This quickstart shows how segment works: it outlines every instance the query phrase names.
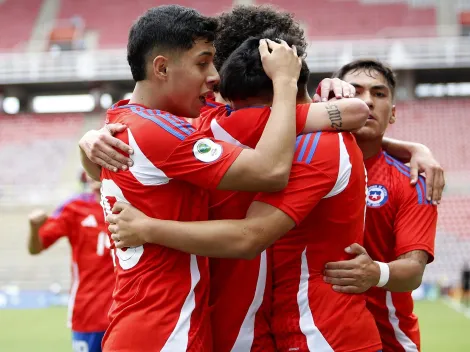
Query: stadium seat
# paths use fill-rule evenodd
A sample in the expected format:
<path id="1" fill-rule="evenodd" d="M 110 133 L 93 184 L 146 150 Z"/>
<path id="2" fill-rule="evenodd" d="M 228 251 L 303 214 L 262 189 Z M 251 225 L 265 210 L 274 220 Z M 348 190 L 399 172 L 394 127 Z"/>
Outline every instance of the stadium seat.
<path id="1" fill-rule="evenodd" d="M 420 36 L 430 36 L 435 35 L 436 17 L 435 7 L 419 8 L 414 8 L 404 3 L 365 4 L 355 0 L 337 1 L 331 0 L 306 2 L 302 0 L 271 0 L 269 1 L 257 1 L 257 3 L 270 3 L 293 13 L 301 21 L 307 25 L 307 33 L 309 37 L 325 38 L 340 37 L 344 39 L 348 38 L 369 36 L 394 37 L 406 37 L 415 36 L 418 30 Z"/>
<path id="2" fill-rule="evenodd" d="M 0 31 L 3 35 L 0 35 L 0 50 L 7 49 L 19 50 L 23 49 L 23 45 L 30 39 L 34 23 L 39 12 L 42 0 L 27 0 L 27 9 L 23 1 L 11 0 L 5 0 L 0 2 Z"/>
<path id="3" fill-rule="evenodd" d="M 163 1 L 141 0 L 132 2 L 132 6 L 127 2 L 122 1 L 104 0 L 98 2 L 93 0 L 83 0 L 79 1 L 71 0 L 62 0 L 59 18 L 64 20 L 77 16 L 81 17 L 85 22 L 85 27 L 89 30 L 94 30 L 99 32 L 99 47 L 104 48 L 124 47 L 127 42 L 129 28 L 139 15 L 149 8 L 168 3 Z M 193 2 L 188 0 L 174 2 L 181 5 L 195 8 L 206 15 L 213 15 L 226 9 L 229 9 L 232 5 L 232 0 L 223 0 L 215 2 L 206 0 L 204 1 Z M 118 22 L 115 18 L 119 18 Z"/>

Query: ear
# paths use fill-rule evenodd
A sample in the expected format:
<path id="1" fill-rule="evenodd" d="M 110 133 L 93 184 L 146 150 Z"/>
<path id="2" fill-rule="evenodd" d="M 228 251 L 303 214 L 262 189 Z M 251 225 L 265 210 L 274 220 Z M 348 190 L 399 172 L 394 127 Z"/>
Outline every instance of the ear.
<path id="1" fill-rule="evenodd" d="M 168 60 L 169 59 L 164 56 L 158 55 L 160 56 L 155 57 L 152 63 L 153 73 L 156 78 L 162 80 L 166 80 L 168 76 L 167 75 Z"/>
<path id="2" fill-rule="evenodd" d="M 392 108 L 392 113 L 390 118 L 389 123 L 392 124 L 396 122 L 396 107 L 394 104 Z"/>

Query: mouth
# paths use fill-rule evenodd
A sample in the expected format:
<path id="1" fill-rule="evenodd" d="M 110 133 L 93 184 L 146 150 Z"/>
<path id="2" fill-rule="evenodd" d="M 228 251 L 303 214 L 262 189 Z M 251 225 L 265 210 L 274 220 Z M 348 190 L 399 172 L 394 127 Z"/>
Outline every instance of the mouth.
<path id="1" fill-rule="evenodd" d="M 376 120 L 376 118 L 374 116 L 370 115 L 369 114 L 368 120 Z"/>
<path id="2" fill-rule="evenodd" d="M 205 93 L 199 96 L 199 99 L 203 105 L 206 105 L 206 100 L 211 99 L 213 99 L 214 95 L 212 91 L 206 91 Z"/>

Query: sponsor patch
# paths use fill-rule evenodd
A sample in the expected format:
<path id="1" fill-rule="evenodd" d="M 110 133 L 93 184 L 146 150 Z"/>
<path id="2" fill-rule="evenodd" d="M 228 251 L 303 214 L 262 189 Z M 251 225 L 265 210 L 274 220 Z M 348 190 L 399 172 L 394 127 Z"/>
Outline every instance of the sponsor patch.
<path id="1" fill-rule="evenodd" d="M 222 154 L 223 149 L 221 145 L 214 143 L 212 140 L 205 138 L 199 140 L 194 144 L 193 151 L 195 157 L 199 160 L 206 163 L 216 161 Z"/>

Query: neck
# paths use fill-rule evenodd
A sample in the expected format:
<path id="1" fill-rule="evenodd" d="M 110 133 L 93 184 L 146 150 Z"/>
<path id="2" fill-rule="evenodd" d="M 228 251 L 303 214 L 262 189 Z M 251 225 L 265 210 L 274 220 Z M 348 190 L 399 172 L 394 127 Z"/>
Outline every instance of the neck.
<path id="1" fill-rule="evenodd" d="M 356 136 L 356 139 L 357 143 L 361 150 L 363 154 L 363 159 L 366 160 L 378 154 L 380 151 L 382 147 L 382 136 L 378 139 L 370 140 L 365 139 L 363 140 L 359 137 Z"/>
<path id="2" fill-rule="evenodd" d="M 139 104 L 151 109 L 158 109 L 168 111 L 165 102 L 166 100 L 163 94 L 158 94 L 154 86 L 147 80 L 136 82 L 135 87 L 129 102 L 131 104 Z"/>

